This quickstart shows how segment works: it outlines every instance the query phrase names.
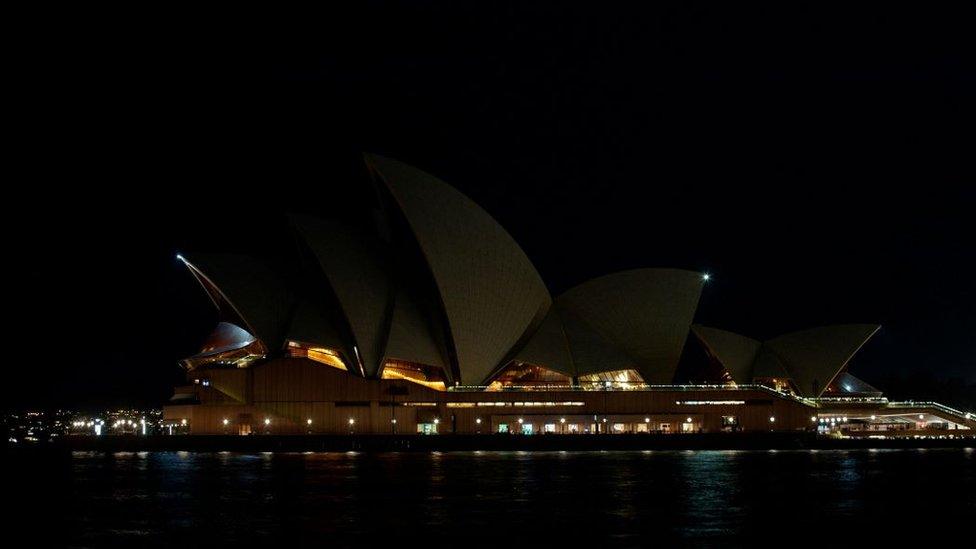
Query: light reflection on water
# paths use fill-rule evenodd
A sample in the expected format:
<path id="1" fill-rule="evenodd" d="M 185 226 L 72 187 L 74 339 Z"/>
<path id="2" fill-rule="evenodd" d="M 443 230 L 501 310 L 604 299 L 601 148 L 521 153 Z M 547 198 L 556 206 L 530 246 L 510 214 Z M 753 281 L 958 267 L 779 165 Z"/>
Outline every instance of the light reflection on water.
<path id="1" fill-rule="evenodd" d="M 306 545 L 365 546 L 377 541 L 430 546 L 539 545 L 598 543 L 602 546 L 637 546 L 660 543 L 738 545 L 802 536 L 804 542 L 870 534 L 873 540 L 898 539 L 912 523 L 899 523 L 899 529 L 865 528 L 867 524 L 886 524 L 907 503 L 939 502 L 939 521 L 948 524 L 976 517 L 976 456 L 971 448 L 950 450 L 815 451 L 461 452 L 403 453 L 241 453 L 145 452 L 46 454 L 22 459 L 13 453 L 3 467 L 8 495 L 26 510 L 44 509 L 44 514 L 12 515 L 21 527 L 41 517 L 62 527 L 38 530 L 67 544 L 85 546 L 239 546 L 265 543 Z"/>

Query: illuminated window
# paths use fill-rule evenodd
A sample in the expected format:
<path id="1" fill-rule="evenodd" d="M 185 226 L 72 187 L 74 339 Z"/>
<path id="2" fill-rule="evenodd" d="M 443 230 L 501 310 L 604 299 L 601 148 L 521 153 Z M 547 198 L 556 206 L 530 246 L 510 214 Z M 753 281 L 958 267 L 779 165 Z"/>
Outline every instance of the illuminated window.
<path id="1" fill-rule="evenodd" d="M 537 389 L 542 390 L 551 387 L 568 387 L 572 385 L 571 377 L 538 365 L 520 362 L 512 362 L 500 373 L 488 387 L 489 392 L 515 387 L 525 390 Z"/>
<path id="2" fill-rule="evenodd" d="M 498 433 L 509 433 L 509 427 L 507 423 L 500 423 L 498 426 Z"/>
<path id="3" fill-rule="evenodd" d="M 786 378 L 756 378 L 756 383 L 769 387 L 777 391 L 789 394 L 798 394 L 795 389 L 791 380 Z"/>
<path id="4" fill-rule="evenodd" d="M 639 388 L 644 385 L 644 381 L 637 371 L 633 369 L 625 369 L 623 370 L 616 370 L 584 375 L 578 378 L 579 382 L 584 388 L 597 389 L 622 389 Z"/>
<path id="5" fill-rule="evenodd" d="M 742 405 L 746 404 L 744 400 L 689 400 L 687 401 L 676 401 L 676 404 L 681 405 Z"/>
<path id="6" fill-rule="evenodd" d="M 552 423 L 546 423 L 543 430 L 546 433 L 555 433 L 556 431 L 556 424 Z"/>
<path id="7" fill-rule="evenodd" d="M 337 352 L 333 350 L 319 347 L 315 347 L 302 343 L 294 341 L 289 341 L 286 350 L 288 356 L 295 358 L 304 358 L 342 370 L 347 372 L 347 368 Z"/>
<path id="8" fill-rule="evenodd" d="M 385 362 L 381 375 L 382 379 L 401 379 L 422 385 L 435 390 L 442 391 L 446 391 L 446 381 L 444 377 L 443 372 L 440 368 L 406 361 L 390 359 Z"/>

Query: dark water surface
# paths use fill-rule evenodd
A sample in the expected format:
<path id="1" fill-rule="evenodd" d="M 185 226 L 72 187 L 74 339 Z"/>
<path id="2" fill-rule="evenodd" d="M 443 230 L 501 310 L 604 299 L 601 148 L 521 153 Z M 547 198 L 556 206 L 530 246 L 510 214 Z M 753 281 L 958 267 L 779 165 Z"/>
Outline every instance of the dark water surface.
<path id="1" fill-rule="evenodd" d="M 193 453 L 11 452 L 4 455 L 5 535 L 26 532 L 30 541 L 82 547 L 236 547 L 257 545 L 442 547 L 485 546 L 739 546 L 762 545 L 805 546 L 815 543 L 831 546 L 901 542 L 920 535 L 956 536 L 954 545 L 969 547 L 976 522 L 976 451 L 969 449 L 933 450 L 544 452 L 358 453 Z"/>

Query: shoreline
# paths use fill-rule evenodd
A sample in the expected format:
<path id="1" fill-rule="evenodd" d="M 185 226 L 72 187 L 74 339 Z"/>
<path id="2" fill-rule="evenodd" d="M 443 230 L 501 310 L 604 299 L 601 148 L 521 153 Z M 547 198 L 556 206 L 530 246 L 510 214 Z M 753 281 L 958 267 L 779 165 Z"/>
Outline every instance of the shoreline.
<path id="1" fill-rule="evenodd" d="M 666 435 L 511 436 L 499 435 L 303 435 L 287 436 L 265 435 L 258 436 L 208 435 L 129 437 L 67 437 L 54 442 L 6 444 L 6 450 L 123 451 L 267 452 L 272 451 L 288 452 L 301 451 L 336 452 L 356 451 L 375 452 L 398 451 L 577 451 L 622 450 L 819 450 L 854 449 L 976 448 L 976 436 L 950 439 L 928 438 L 924 439 L 904 438 L 876 439 L 853 438 L 841 439 L 823 437 L 810 433 L 773 433 L 735 434 L 715 433 L 711 434 Z"/>

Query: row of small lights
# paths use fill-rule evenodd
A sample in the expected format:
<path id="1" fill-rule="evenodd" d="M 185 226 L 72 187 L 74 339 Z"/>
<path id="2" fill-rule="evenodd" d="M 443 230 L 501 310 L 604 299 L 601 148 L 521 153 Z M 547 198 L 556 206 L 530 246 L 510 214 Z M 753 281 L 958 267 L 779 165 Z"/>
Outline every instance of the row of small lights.
<path id="1" fill-rule="evenodd" d="M 128 426 L 133 426 L 137 424 L 134 420 L 118 420 L 113 424 L 113 428 L 116 428 Z M 138 423 L 140 424 L 145 424 L 147 420 L 141 419 Z"/>
<path id="2" fill-rule="evenodd" d="M 819 423 L 834 423 L 838 421 L 845 422 L 849 421 L 847 416 L 840 418 L 819 418 Z M 271 425 L 271 418 L 265 418 L 264 425 Z M 355 418 L 349 418 L 347 422 L 351 425 L 355 424 Z M 769 420 L 770 423 L 775 423 L 776 417 L 770 415 Z M 811 422 L 818 422 L 818 416 L 811 416 Z M 229 420 L 225 418 L 222 425 L 229 426 Z M 312 425 L 313 420 L 309 418 L 305 421 L 308 425 Z M 685 423 L 692 423 L 694 419 L 687 417 Z M 482 418 L 476 418 L 476 424 L 482 424 Z M 645 417 L 644 419 L 645 423 L 650 423 L 651 418 Z M 520 424 L 524 423 L 524 419 L 520 418 L 516 421 Z M 435 418 L 432 423 L 439 424 L 439 418 Z M 560 418 L 560 423 L 566 423 L 566 418 Z M 76 422 L 76 426 L 84 425 L 84 422 Z M 920 414 L 917 419 L 924 419 L 924 415 Z M 875 420 L 876 416 L 871 414 L 870 419 Z M 397 420 L 392 418 L 391 423 L 396 424 Z M 184 418 L 181 425 L 186 425 L 186 421 Z M 607 419 L 603 418 L 602 422 L 606 423 Z M 90 421 L 87 426 L 92 426 Z M 132 422 L 130 419 L 129 423 L 131 426 Z M 143 424 L 146 421 L 142 420 Z"/>
<path id="3" fill-rule="evenodd" d="M 841 418 L 819 418 L 820 423 L 836 423 L 838 419 L 842 422 L 847 422 L 849 417 L 845 416 Z M 77 427 L 87 426 L 89 427 L 93 426 L 93 422 L 74 422 L 73 425 Z M 223 426 L 228 426 L 230 422 L 226 417 L 222 420 Z M 355 425 L 355 418 L 348 418 L 348 425 Z M 125 425 L 126 421 L 119 421 L 112 426 L 117 428 L 120 424 Z M 769 416 L 769 423 L 775 423 L 776 419 L 775 416 Z M 265 418 L 264 425 L 271 425 L 271 418 Z M 818 416 L 811 416 L 811 421 L 815 423 L 818 422 Z M 308 426 L 313 425 L 313 420 L 310 418 L 305 421 Z M 685 423 L 693 423 L 692 417 L 687 417 Z M 476 418 L 476 424 L 482 424 L 482 418 Z M 181 425 L 186 426 L 188 421 L 182 418 Z M 651 419 L 648 417 L 644 418 L 645 423 L 650 423 Z M 523 425 L 524 419 L 519 417 L 518 423 Z M 560 423 L 565 424 L 566 418 L 560 418 Z M 439 424 L 439 418 L 433 420 L 433 424 Z M 919 414 L 918 419 L 923 420 L 925 415 Z M 876 415 L 871 415 L 870 420 L 876 420 Z M 128 425 L 134 425 L 133 420 L 128 420 Z M 390 423 L 396 424 L 397 420 L 393 418 Z M 103 420 L 96 420 L 98 424 L 102 424 Z M 141 419 L 139 423 L 145 423 L 145 419 Z M 607 419 L 603 418 L 602 422 L 606 423 Z"/>
<path id="4" fill-rule="evenodd" d="M 849 417 L 845 416 L 841 418 L 819 418 L 820 423 L 835 423 L 838 421 L 847 422 Z M 817 422 L 818 420 L 817 416 L 812 416 L 811 419 L 813 422 Z M 918 417 L 919 420 L 924 420 L 924 414 L 919 414 Z M 871 415 L 870 418 L 872 421 L 877 419 L 877 415 Z M 769 419 L 773 422 L 773 417 Z"/>
<path id="5" fill-rule="evenodd" d="M 271 425 L 271 419 L 269 418 L 264 418 L 264 425 Z M 230 420 L 225 417 L 222 421 L 224 426 L 229 425 Z M 348 421 L 349 425 L 355 425 L 355 418 L 349 418 Z M 307 425 L 312 425 L 313 420 L 310 418 L 306 420 Z M 480 425 L 482 422 L 482 418 L 476 418 L 475 422 Z M 693 419 L 689 416 L 686 420 L 686 423 L 692 423 Z M 439 424 L 440 419 L 436 417 L 433 421 L 434 424 Z M 644 419 L 645 423 L 650 423 L 651 419 L 652 418 L 646 417 Z M 518 418 L 518 423 L 520 424 L 524 423 L 524 418 Z M 181 420 L 181 424 L 185 426 L 187 423 L 187 419 Z M 560 423 L 566 423 L 566 418 L 560 418 Z M 770 422 L 775 422 L 775 417 L 770 417 Z M 392 418 L 391 423 L 396 424 L 397 420 Z M 602 422 L 606 423 L 607 419 L 603 418 Z"/>

